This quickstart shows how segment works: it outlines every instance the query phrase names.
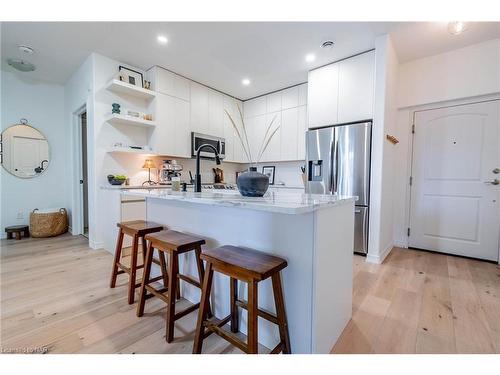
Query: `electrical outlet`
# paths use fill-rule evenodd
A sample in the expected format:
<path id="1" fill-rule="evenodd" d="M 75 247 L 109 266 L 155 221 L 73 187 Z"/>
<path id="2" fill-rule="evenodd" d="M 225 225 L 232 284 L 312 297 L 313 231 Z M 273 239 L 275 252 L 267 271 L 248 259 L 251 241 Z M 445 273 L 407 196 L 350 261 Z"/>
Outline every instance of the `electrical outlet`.
<path id="1" fill-rule="evenodd" d="M 24 214 L 22 210 L 19 210 L 17 214 L 17 219 L 24 219 Z"/>

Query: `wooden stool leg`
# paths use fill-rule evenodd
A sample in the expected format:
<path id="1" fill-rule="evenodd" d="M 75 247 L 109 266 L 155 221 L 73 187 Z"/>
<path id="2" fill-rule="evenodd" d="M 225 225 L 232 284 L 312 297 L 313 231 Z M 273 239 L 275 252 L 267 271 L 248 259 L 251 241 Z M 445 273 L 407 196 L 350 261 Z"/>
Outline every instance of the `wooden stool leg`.
<path id="1" fill-rule="evenodd" d="M 135 292 L 136 276 L 137 267 L 138 247 L 139 237 L 135 234 L 133 238 L 133 243 L 131 256 L 130 269 L 130 275 L 128 293 L 128 303 L 133 305 L 134 301 Z"/>
<path id="2" fill-rule="evenodd" d="M 258 316 L 257 312 L 258 306 L 258 281 L 253 280 L 248 283 L 248 318 L 247 338 L 248 346 L 248 354 L 258 354 Z"/>
<path id="3" fill-rule="evenodd" d="M 174 335 L 174 328 L 175 306 L 175 294 L 177 289 L 178 277 L 178 255 L 171 251 L 169 254 L 169 270 L 168 274 L 169 276 L 167 300 L 168 300 L 167 305 L 166 341 L 169 343 L 173 341 Z"/>
<path id="4" fill-rule="evenodd" d="M 117 276 L 118 268 L 117 264 L 120 262 L 122 249 L 124 234 L 122 230 L 120 228 L 119 233 L 117 239 L 113 264 L 111 277 L 110 284 L 110 288 L 114 288 L 116 284 L 116 280 Z"/>
<path id="5" fill-rule="evenodd" d="M 280 272 L 276 272 L 272 277 L 272 281 L 274 298 L 276 307 L 277 316 L 279 328 L 280 338 L 282 346 L 282 354 L 291 354 L 291 349 L 289 336 L 287 319 L 282 288 Z"/>
<path id="6" fill-rule="evenodd" d="M 208 314 L 209 302 L 212 284 L 213 274 L 212 264 L 208 263 L 207 267 L 206 272 L 203 279 L 203 284 L 201 297 L 198 315 L 197 325 L 195 333 L 195 337 L 193 347 L 193 354 L 201 354 L 202 350 L 203 341 L 204 335 L 204 322 L 206 319 Z"/>
<path id="7" fill-rule="evenodd" d="M 7 232 L 7 239 L 12 239 L 13 237 L 13 233 L 11 232 Z"/>
<path id="8" fill-rule="evenodd" d="M 21 240 L 21 231 L 17 231 L 16 230 L 15 235 L 16 240 Z"/>
<path id="9" fill-rule="evenodd" d="M 26 228 L 24 232 L 24 236 L 27 237 L 31 236 L 30 235 L 29 228 Z"/>
<path id="10" fill-rule="evenodd" d="M 144 314 L 145 303 L 146 297 L 146 287 L 149 283 L 151 267 L 152 263 L 154 249 L 151 242 L 150 242 L 147 249 L 146 253 L 146 257 L 144 265 L 142 283 L 141 282 L 139 302 L 137 308 L 137 316 L 140 317 Z"/>
<path id="11" fill-rule="evenodd" d="M 201 247 L 199 246 L 195 248 L 195 251 L 196 261 L 198 272 L 200 285 L 201 285 L 204 279 L 204 267 L 202 259 L 200 258 L 201 252 Z M 210 304 L 210 300 L 209 298 L 208 307 L 208 317 L 212 317 L 211 305 Z"/>
<path id="12" fill-rule="evenodd" d="M 164 288 L 167 288 L 168 286 L 168 279 L 167 266 L 165 258 L 164 252 L 160 250 L 158 250 L 158 254 L 160 263 L 160 267 L 162 275 Z"/>
<path id="13" fill-rule="evenodd" d="M 142 250 L 143 262 L 145 262 L 146 258 L 147 248 L 147 242 L 144 236 L 142 237 L 141 238 Z M 142 263 L 144 264 L 146 263 Z"/>
<path id="14" fill-rule="evenodd" d="M 236 302 L 238 299 L 238 289 L 237 291 L 238 284 L 238 280 L 234 278 L 230 278 L 230 304 L 231 320 L 230 324 L 231 332 L 236 333 L 237 333 L 239 329 L 239 325 L 238 308 L 236 304 Z"/>

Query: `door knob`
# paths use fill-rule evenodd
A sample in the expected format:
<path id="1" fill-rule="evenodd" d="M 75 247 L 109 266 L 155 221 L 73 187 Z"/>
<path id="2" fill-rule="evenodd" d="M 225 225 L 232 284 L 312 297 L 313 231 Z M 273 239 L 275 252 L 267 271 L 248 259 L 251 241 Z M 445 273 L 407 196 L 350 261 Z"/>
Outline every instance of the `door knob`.
<path id="1" fill-rule="evenodd" d="M 495 179 L 490 181 L 486 181 L 483 183 L 495 185 L 499 185 L 500 184 L 500 180 L 499 179 Z"/>
<path id="2" fill-rule="evenodd" d="M 500 172 L 500 168 L 496 168 L 491 171 L 495 174 L 499 174 Z"/>

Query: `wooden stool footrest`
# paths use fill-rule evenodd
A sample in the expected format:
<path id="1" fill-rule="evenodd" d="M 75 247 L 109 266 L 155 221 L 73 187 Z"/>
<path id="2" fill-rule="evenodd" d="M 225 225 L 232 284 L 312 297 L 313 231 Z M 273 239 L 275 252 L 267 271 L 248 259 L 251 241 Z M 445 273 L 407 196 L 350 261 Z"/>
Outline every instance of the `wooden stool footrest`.
<path id="1" fill-rule="evenodd" d="M 175 321 L 194 311 L 199 308 L 200 303 L 197 303 L 193 305 L 180 312 L 176 313 L 174 316 L 174 321 Z"/>
<path id="2" fill-rule="evenodd" d="M 192 278 L 189 276 L 181 274 L 178 274 L 178 278 L 192 285 L 201 289 L 202 287 L 200 283 L 196 280 Z"/>
<path id="3" fill-rule="evenodd" d="M 160 289 L 156 289 L 153 287 L 149 285 L 145 285 L 145 289 L 151 293 L 152 294 L 146 295 L 146 298 L 150 298 L 153 296 L 155 296 L 159 298 L 165 302 L 166 303 L 168 303 L 168 297 L 164 293 L 168 292 L 168 288 L 165 287 Z"/>
<path id="4" fill-rule="evenodd" d="M 259 308 L 258 307 L 257 312 L 258 316 L 271 322 L 275 324 L 279 324 L 277 316 L 273 314 Z M 244 301 L 240 300 L 236 300 L 235 302 L 237 306 L 246 310 L 248 310 L 247 303 Z"/>
<path id="5" fill-rule="evenodd" d="M 248 353 L 247 344 L 238 338 L 234 333 L 225 330 L 221 327 L 229 322 L 231 318 L 231 314 L 225 318 L 221 320 L 215 319 L 210 321 L 206 321 L 202 324 L 207 328 L 207 332 L 203 335 L 204 339 L 212 333 L 215 333 L 241 350 L 246 353 Z"/>

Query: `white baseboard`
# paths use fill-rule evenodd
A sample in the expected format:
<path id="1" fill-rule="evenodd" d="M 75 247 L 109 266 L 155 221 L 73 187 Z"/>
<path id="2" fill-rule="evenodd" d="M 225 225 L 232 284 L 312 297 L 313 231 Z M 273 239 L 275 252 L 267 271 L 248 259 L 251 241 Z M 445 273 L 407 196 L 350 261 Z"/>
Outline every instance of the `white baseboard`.
<path id="1" fill-rule="evenodd" d="M 396 247 L 404 248 L 408 248 L 408 244 L 407 241 L 395 240 L 393 245 Z"/>
<path id="2" fill-rule="evenodd" d="M 91 241 L 89 239 L 89 247 L 96 250 L 98 249 L 102 249 L 104 245 L 104 243 L 103 242 L 99 242 Z"/>
<path id="3" fill-rule="evenodd" d="M 389 254 L 394 246 L 395 245 L 391 243 L 379 254 L 372 254 L 368 253 L 366 259 L 367 262 L 378 264 L 381 264 Z"/>

